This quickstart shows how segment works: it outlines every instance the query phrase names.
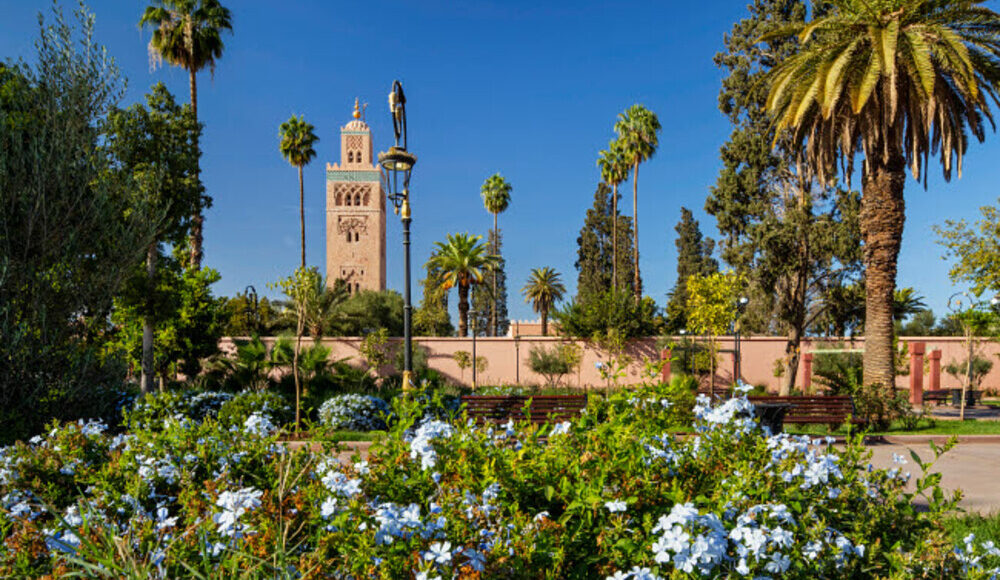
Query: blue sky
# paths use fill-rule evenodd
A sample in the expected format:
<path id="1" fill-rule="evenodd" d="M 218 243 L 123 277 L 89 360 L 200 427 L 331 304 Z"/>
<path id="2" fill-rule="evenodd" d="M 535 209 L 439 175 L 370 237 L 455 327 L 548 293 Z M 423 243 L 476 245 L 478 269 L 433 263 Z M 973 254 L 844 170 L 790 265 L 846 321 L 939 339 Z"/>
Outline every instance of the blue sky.
<path id="1" fill-rule="evenodd" d="M 663 126 L 658 153 L 639 172 L 639 225 L 641 265 L 646 293 L 662 305 L 676 278 L 675 231 L 682 205 L 693 210 L 707 236 L 718 237 L 714 219 L 704 213 L 704 199 L 719 170 L 718 150 L 731 129 L 716 105 L 721 72 L 711 62 L 730 26 L 745 15 L 744 1 L 660 2 L 384 1 L 380 2 L 223 0 L 232 11 L 234 29 L 212 79 L 206 71 L 199 78 L 199 115 L 205 124 L 203 178 L 215 202 L 206 217 L 206 264 L 221 271 L 216 294 L 231 295 L 252 284 L 260 291 L 299 264 L 297 173 L 277 153 L 277 127 L 292 114 L 303 114 L 319 133 L 318 158 L 305 170 L 307 261 L 324 267 L 324 167 L 339 156 L 339 128 L 349 120 L 355 96 L 370 104 L 367 116 L 379 150 L 387 149 L 392 135 L 385 97 L 394 78 L 403 81 L 408 100 L 410 149 L 420 157 L 412 178 L 414 285 L 434 243 L 452 232 L 485 233 L 492 223 L 478 192 L 484 179 L 498 170 L 514 185 L 511 208 L 499 217 L 505 240 L 511 319 L 536 317 L 518 293 L 532 268 L 550 265 L 562 273 L 572 296 L 576 281 L 576 239 L 600 176 L 594 162 L 611 137 L 615 116 L 634 102 L 642 103 L 658 114 Z M 1000 137 L 991 133 L 985 145 L 973 145 L 965 163 L 965 177 L 946 183 L 934 172 L 926 191 L 911 178 L 907 184 L 907 217 L 897 284 L 916 288 L 939 315 L 953 290 L 931 227 L 947 218 L 976 219 L 979 206 L 996 203 L 1000 178 Z M 97 38 L 116 59 L 128 82 L 127 102 L 139 101 L 152 84 L 161 80 L 185 102 L 188 94 L 187 72 L 168 67 L 151 71 L 146 48 L 150 35 L 136 26 L 146 2 L 134 0 L 89 0 L 97 19 Z M 0 58 L 33 58 L 38 12 L 50 13 L 48 1 L 0 0 Z M 401 227 L 390 213 L 387 242 L 389 287 L 402 290 Z M 630 183 L 621 210 L 631 213 Z"/>

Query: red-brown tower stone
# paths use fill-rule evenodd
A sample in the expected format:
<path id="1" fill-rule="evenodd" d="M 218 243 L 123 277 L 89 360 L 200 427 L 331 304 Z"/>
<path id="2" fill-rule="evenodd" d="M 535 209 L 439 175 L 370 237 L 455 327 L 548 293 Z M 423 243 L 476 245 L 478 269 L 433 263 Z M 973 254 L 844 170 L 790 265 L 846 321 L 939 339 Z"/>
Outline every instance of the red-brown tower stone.
<path id="1" fill-rule="evenodd" d="M 353 120 L 341 128 L 341 163 L 327 164 L 327 193 L 326 197 L 327 217 L 327 283 L 332 286 L 336 279 L 344 279 L 351 293 L 366 289 L 380 291 L 386 289 L 386 205 L 378 168 L 374 165 L 373 146 L 370 128 L 361 118 L 356 100 Z"/>

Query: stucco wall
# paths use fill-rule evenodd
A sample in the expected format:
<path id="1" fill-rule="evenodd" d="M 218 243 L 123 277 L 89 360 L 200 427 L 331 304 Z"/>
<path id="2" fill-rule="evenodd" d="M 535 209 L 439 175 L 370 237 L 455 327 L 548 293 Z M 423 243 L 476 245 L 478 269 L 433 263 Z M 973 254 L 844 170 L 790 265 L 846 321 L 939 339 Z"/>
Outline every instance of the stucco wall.
<path id="1" fill-rule="evenodd" d="M 545 384 L 545 378 L 531 371 L 528 365 L 529 351 L 536 346 L 551 348 L 564 341 L 558 337 L 505 337 L 476 339 L 476 355 L 488 358 L 488 368 L 478 376 L 478 384 Z M 781 337 L 752 337 L 741 339 L 742 364 L 740 373 L 749 384 L 765 384 L 773 391 L 779 387 L 781 380 L 774 376 L 774 361 L 784 357 L 785 339 Z M 470 368 L 462 372 L 452 356 L 458 351 L 472 351 L 472 338 L 416 337 L 414 342 L 428 349 L 428 365 L 456 383 L 471 385 L 472 373 Z M 578 374 L 565 376 L 561 383 L 584 388 L 601 388 L 606 385 L 594 363 L 605 359 L 602 354 L 586 342 L 578 342 L 583 348 L 584 357 Z M 964 360 L 967 346 L 963 338 L 937 337 L 915 338 L 905 337 L 902 342 L 924 342 L 928 353 L 936 349 L 942 351 L 942 368 L 950 362 Z M 642 381 L 643 361 L 659 357 L 655 337 L 632 341 L 629 352 L 635 360 L 620 383 L 630 384 Z M 322 343 L 331 349 L 331 359 L 348 359 L 353 364 L 362 365 L 362 359 L 358 349 L 361 339 L 356 337 L 323 338 Z M 1000 343 L 983 341 L 976 351 L 996 364 L 983 382 L 983 388 L 1000 389 Z M 827 344 L 839 340 L 851 348 L 864 348 L 864 339 L 825 339 L 804 340 L 801 351 L 808 352 L 818 348 L 817 343 Z M 731 352 L 721 352 L 717 380 L 720 384 L 731 382 L 733 370 L 733 356 Z M 962 383 L 942 370 L 941 388 L 959 387 Z M 733 346 L 732 336 L 717 338 L 720 351 L 731 351 Z M 898 387 L 905 388 L 910 384 L 907 375 L 896 378 Z M 224 338 L 220 346 L 227 351 L 232 349 L 232 339 Z M 797 384 L 802 385 L 804 363 L 800 362 Z M 265 338 L 265 342 L 272 345 L 274 338 Z M 308 337 L 303 344 L 313 344 Z M 391 339 L 401 344 L 402 339 Z M 929 381 L 924 378 L 925 389 Z"/>

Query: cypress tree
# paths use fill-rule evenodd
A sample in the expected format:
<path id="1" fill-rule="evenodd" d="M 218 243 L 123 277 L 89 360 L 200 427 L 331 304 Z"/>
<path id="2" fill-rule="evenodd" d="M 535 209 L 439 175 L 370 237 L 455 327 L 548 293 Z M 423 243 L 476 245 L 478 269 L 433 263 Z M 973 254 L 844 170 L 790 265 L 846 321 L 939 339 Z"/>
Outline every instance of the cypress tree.
<path id="1" fill-rule="evenodd" d="M 698 222 L 688 208 L 681 207 L 681 219 L 675 227 L 678 237 L 675 242 L 678 254 L 677 263 L 677 280 L 673 289 L 670 293 L 667 309 L 668 332 L 676 332 L 687 327 L 687 302 L 688 298 L 687 281 L 691 275 L 708 275 L 718 271 L 719 264 L 712 256 L 715 245 L 714 239 L 703 237 Z"/>
<path id="2" fill-rule="evenodd" d="M 499 257 L 498 265 L 491 275 L 490 284 L 482 284 L 474 286 L 472 290 L 472 304 L 476 313 L 475 330 L 478 336 L 490 336 L 490 330 L 492 307 L 495 301 L 496 306 L 497 336 L 503 336 L 507 334 L 510 322 L 508 317 L 505 261 L 502 256 L 503 233 L 495 237 L 494 231 L 490 229 L 487 246 L 491 249 L 495 248 Z M 492 299 L 492 274 L 496 275 L 496 299 Z"/>
<path id="3" fill-rule="evenodd" d="M 576 302 L 582 304 L 611 290 L 613 273 L 612 268 L 612 189 L 606 184 L 600 182 L 594 196 L 594 205 L 587 211 L 584 223 L 577 240 L 578 246 L 578 258 L 575 264 L 578 274 Z M 617 267 L 619 283 L 622 292 L 633 293 L 634 267 L 632 260 L 632 219 L 626 216 L 618 215 L 618 230 Z"/>

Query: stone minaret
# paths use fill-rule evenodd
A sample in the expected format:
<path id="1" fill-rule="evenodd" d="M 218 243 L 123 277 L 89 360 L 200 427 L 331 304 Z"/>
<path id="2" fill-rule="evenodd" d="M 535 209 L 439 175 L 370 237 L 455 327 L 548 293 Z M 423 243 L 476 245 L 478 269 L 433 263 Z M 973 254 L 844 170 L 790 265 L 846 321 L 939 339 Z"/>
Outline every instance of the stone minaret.
<path id="1" fill-rule="evenodd" d="M 380 291 L 386 289 L 386 203 L 373 153 L 373 146 L 370 128 L 363 120 L 356 100 L 353 115 L 354 119 L 341 128 L 341 146 L 340 163 L 327 164 L 327 229 L 327 280 L 331 287 L 337 279 L 344 279 L 351 293 L 366 289 Z"/>

